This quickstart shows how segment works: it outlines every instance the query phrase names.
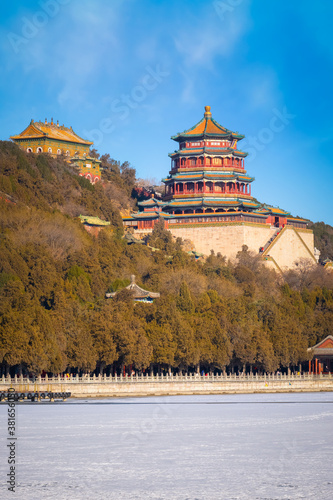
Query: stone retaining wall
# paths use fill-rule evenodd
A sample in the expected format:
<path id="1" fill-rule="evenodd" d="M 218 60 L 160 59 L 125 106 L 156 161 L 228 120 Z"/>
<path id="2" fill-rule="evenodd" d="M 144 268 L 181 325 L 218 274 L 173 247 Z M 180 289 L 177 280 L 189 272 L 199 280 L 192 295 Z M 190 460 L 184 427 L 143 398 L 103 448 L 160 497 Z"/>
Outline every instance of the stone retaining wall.
<path id="1" fill-rule="evenodd" d="M 21 378 L 4 378 L 0 379 L 0 390 L 5 390 L 11 387 L 20 392 L 71 392 L 72 397 L 82 398 L 99 397 L 131 397 L 177 395 L 210 394 L 257 393 L 274 392 L 310 392 L 333 391 L 333 378 L 329 375 L 313 376 L 308 374 L 299 376 L 279 376 L 253 377 L 218 376 L 204 377 L 200 376 L 176 377 L 135 377 L 129 378 L 115 377 L 90 377 L 86 379 L 79 378 L 65 379 L 60 378 L 46 379 L 39 379 L 34 382 Z"/>

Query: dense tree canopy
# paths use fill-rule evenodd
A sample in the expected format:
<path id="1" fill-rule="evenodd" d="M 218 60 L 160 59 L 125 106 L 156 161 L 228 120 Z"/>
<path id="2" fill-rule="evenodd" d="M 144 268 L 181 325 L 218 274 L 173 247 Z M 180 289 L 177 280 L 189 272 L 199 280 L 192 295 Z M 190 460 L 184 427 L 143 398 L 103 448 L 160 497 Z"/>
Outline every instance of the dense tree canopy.
<path id="1" fill-rule="evenodd" d="M 57 373 L 70 370 L 83 372 L 165 370 L 263 370 L 268 371 L 295 366 L 307 359 L 307 348 L 332 333 L 333 317 L 333 274 L 324 270 L 322 266 L 310 267 L 301 263 L 296 271 L 289 271 L 283 277 L 265 267 L 261 261 L 244 247 L 234 262 L 228 262 L 222 255 L 212 253 L 208 258 L 197 260 L 182 250 L 182 241 L 173 239 L 160 220 L 145 245 L 124 239 L 118 204 L 111 193 L 124 192 L 129 199 L 130 192 L 123 189 L 126 183 L 130 186 L 135 176 L 128 165 L 120 165 L 108 156 L 101 160 L 110 167 L 103 184 L 93 186 L 79 176 L 61 159 L 23 153 L 14 143 L 2 142 L 0 148 L 0 364 L 2 371 L 39 373 L 43 371 Z M 160 292 L 161 296 L 151 304 L 135 303 L 130 292 L 124 290 L 132 273 L 136 276 L 137 283 L 145 289 Z M 78 217 L 80 213 L 98 216 L 112 222 L 95 237 L 85 231 Z M 105 299 L 106 291 L 119 291 L 115 299 Z"/>

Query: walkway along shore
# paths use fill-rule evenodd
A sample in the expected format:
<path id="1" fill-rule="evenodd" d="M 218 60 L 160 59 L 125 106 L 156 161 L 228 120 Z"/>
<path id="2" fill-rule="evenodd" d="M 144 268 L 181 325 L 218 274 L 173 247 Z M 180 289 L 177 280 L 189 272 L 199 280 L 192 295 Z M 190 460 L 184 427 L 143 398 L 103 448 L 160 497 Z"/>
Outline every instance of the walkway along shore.
<path id="1" fill-rule="evenodd" d="M 2 377 L 0 381 L 0 390 L 13 388 L 17 391 L 26 392 L 38 391 L 51 392 L 71 392 L 72 396 L 77 398 L 112 397 L 132 397 L 178 395 L 211 394 L 272 393 L 295 392 L 318 392 L 333 391 L 333 376 L 329 374 L 316 375 L 306 373 L 298 375 L 274 374 L 260 376 L 251 374 L 241 375 L 187 375 L 183 376 L 175 375 L 146 376 L 140 375 L 135 375 L 128 377 L 119 376 L 113 377 L 89 375 L 83 377 L 73 376 L 66 378 L 61 376 L 50 378 L 37 377 L 35 381 L 21 377 L 8 378 Z"/>

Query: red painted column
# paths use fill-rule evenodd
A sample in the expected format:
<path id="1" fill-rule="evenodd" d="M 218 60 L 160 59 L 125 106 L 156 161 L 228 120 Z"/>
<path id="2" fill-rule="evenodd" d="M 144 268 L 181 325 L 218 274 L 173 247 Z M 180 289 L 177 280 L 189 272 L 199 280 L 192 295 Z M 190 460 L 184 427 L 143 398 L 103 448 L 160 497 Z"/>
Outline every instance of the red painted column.
<path id="1" fill-rule="evenodd" d="M 318 360 L 316 357 L 315 362 L 315 373 L 317 376 L 318 372 Z"/>
<path id="2" fill-rule="evenodd" d="M 311 362 L 309 359 L 309 372 L 311 375 Z"/>

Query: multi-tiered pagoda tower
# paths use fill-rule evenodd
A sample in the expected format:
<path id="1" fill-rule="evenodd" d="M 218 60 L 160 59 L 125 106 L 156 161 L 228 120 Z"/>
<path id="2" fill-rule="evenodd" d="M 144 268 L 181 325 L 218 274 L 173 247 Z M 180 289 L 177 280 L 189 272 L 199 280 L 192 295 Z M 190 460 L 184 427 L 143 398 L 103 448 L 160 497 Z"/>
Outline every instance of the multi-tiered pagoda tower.
<path id="1" fill-rule="evenodd" d="M 164 201 L 167 202 L 166 211 L 175 215 L 186 214 L 209 214 L 234 213 L 240 210 L 248 211 L 260 207 L 251 196 L 251 184 L 255 178 L 247 176 L 244 167 L 244 159 L 248 154 L 238 150 L 238 143 L 244 136 L 224 128 L 212 118 L 210 107 L 206 105 L 204 117 L 200 122 L 190 129 L 172 137 L 179 145 L 179 149 L 170 155 L 172 164 L 170 174 L 164 181 L 166 187 Z"/>
<path id="2" fill-rule="evenodd" d="M 169 155 L 171 159 L 171 169 L 167 178 L 163 179 L 165 191 L 162 201 L 152 198 L 139 204 L 140 211 L 124 218 L 124 226 L 132 226 L 137 233 L 145 233 L 151 231 L 156 221 L 162 217 L 167 228 L 175 235 L 192 241 L 197 251 L 208 255 L 212 249 L 232 259 L 245 244 L 250 249 L 260 253 L 264 259 L 272 264 L 275 268 L 292 267 L 293 262 L 302 258 L 307 258 L 315 262 L 313 234 L 307 227 L 307 221 L 298 217 L 292 217 L 290 213 L 278 208 L 258 203 L 251 195 L 251 184 L 255 179 L 247 175 L 244 164 L 247 154 L 238 148 L 238 143 L 245 137 L 237 132 L 233 132 L 222 126 L 212 118 L 210 106 L 205 106 L 204 118 L 191 128 L 172 137 L 178 144 L 178 149 Z"/>

